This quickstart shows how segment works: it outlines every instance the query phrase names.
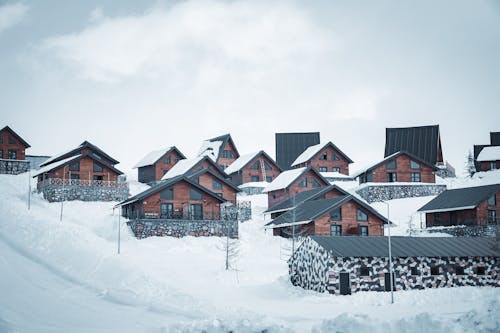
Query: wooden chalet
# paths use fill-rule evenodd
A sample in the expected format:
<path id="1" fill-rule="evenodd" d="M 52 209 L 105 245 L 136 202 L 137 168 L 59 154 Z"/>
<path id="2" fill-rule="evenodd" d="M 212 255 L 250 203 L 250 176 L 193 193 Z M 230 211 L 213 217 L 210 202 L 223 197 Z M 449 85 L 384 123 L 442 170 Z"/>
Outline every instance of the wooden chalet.
<path id="1" fill-rule="evenodd" d="M 426 214 L 426 227 L 443 226 L 470 225 L 482 225 L 491 224 L 498 225 L 500 221 L 500 184 L 489 185 L 448 190 L 443 192 L 417 211 Z"/>
<path id="2" fill-rule="evenodd" d="M 122 207 L 122 216 L 132 219 L 164 219 L 187 220 L 221 220 L 221 205 L 227 200 L 204 187 L 196 182 L 195 179 L 189 178 L 183 175 L 180 175 L 175 177 L 162 181 L 150 188 L 118 204 Z"/>
<path id="3" fill-rule="evenodd" d="M 187 158 L 174 146 L 150 152 L 139 161 L 134 167 L 138 169 L 138 182 L 149 184 L 162 180 L 161 179 L 166 173 L 169 170 L 179 161 Z"/>
<path id="4" fill-rule="evenodd" d="M 268 197 L 268 207 L 272 207 L 290 198 L 298 193 L 321 187 L 330 185 L 328 181 L 322 177 L 320 173 L 310 166 L 306 167 L 288 170 L 283 172 L 266 187 L 263 191 L 263 193 L 267 193 Z"/>
<path id="5" fill-rule="evenodd" d="M 8 126 L 6 126 L 0 130 L 0 173 L 5 174 L 18 174 L 29 170 L 29 163 L 26 159 L 25 150 L 31 146 L 28 143 Z"/>
<path id="6" fill-rule="evenodd" d="M 202 186 L 221 197 L 230 202 L 235 206 L 237 202 L 237 193 L 242 192 L 239 188 L 229 180 L 223 177 L 209 168 L 205 168 L 194 172 L 186 176 L 193 181 Z"/>
<path id="7" fill-rule="evenodd" d="M 352 178 L 359 178 L 359 183 L 381 183 L 404 182 L 427 183 L 435 183 L 435 172 L 439 169 L 434 165 L 412 154 L 405 151 L 399 151 L 387 157 L 373 165 L 354 174 Z"/>
<path id="8" fill-rule="evenodd" d="M 193 173 L 205 169 L 209 169 L 222 178 L 227 179 L 228 175 L 224 171 L 214 160 L 207 156 L 201 156 L 196 158 L 188 159 L 184 159 L 179 161 L 169 170 L 163 175 L 162 180 L 166 180 L 180 175 L 184 175 L 188 176 Z"/>
<path id="9" fill-rule="evenodd" d="M 272 182 L 280 174 L 282 170 L 268 154 L 262 150 L 260 151 L 241 156 L 224 170 L 229 176 L 234 184 L 239 185 L 252 182 Z"/>
<path id="10" fill-rule="evenodd" d="M 265 227 L 273 229 L 274 236 L 291 237 L 309 235 L 346 236 L 350 235 L 371 236 L 382 236 L 384 233 L 383 226 L 387 221 L 385 217 L 380 214 L 368 204 L 351 195 L 343 195 L 326 199 L 317 199 L 307 200 L 301 203 L 269 222 Z"/>
<path id="11" fill-rule="evenodd" d="M 232 139 L 230 134 L 226 134 L 214 138 L 203 141 L 203 143 L 199 151 L 198 156 L 208 156 L 224 169 L 234 162 L 234 161 L 240 157 L 240 155 Z"/>
<path id="12" fill-rule="evenodd" d="M 490 144 L 486 145 L 474 145 L 474 159 L 476 171 L 487 171 L 491 170 L 500 169 L 500 152 L 499 148 L 494 147 L 500 147 L 500 132 L 490 132 Z M 484 148 L 487 150 L 483 153 Z"/>
<path id="13" fill-rule="evenodd" d="M 318 171 L 323 173 L 334 172 L 349 176 L 349 164 L 354 162 L 350 158 L 331 142 L 314 145 L 309 147 L 301 154 L 297 158 L 292 164 L 292 168 L 297 168 L 311 166 Z"/>

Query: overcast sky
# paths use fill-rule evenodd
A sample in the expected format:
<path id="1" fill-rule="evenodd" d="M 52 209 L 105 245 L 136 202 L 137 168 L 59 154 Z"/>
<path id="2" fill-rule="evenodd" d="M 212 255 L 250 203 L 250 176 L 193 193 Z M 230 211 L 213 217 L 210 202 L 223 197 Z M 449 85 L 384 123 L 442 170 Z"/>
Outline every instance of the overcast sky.
<path id="1" fill-rule="evenodd" d="M 365 164 L 383 158 L 386 127 L 398 127 L 440 124 L 444 158 L 459 170 L 463 168 L 466 153 L 475 144 L 488 143 L 490 131 L 500 131 L 500 1 L 151 1 L 22 1 L 0 1 L 0 126 L 9 125 L 31 144 L 28 154 L 51 155 L 71 148 L 88 139 L 122 162 L 117 167 L 126 172 L 149 150 L 175 145 L 189 157 L 194 156 L 203 139 L 230 132 L 241 154 L 264 149 L 274 157 L 274 132 L 320 131 L 322 141 L 332 141 L 357 163 L 351 167 L 351 172 Z"/>

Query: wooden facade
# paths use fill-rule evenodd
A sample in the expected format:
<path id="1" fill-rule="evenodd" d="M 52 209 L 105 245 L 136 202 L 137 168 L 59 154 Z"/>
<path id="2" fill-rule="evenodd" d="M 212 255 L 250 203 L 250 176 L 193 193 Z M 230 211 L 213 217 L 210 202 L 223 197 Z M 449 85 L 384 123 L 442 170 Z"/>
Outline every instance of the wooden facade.
<path id="1" fill-rule="evenodd" d="M 8 126 L 6 126 L 0 130 L 0 159 L 11 160 L 25 160 L 25 150 L 31 146 L 22 138 Z"/>
<path id="2" fill-rule="evenodd" d="M 203 169 L 188 176 L 188 177 L 200 185 L 214 193 L 215 193 L 235 205 L 236 205 L 237 199 L 237 195 L 240 191 L 237 187 L 228 180 L 222 177 L 215 173 L 210 169 Z"/>
<path id="3" fill-rule="evenodd" d="M 500 160 L 495 160 L 497 161 L 484 161 L 478 162 L 480 167 L 481 168 L 477 171 L 487 171 L 500 169 Z"/>
<path id="4" fill-rule="evenodd" d="M 240 156 L 233 141 L 231 137 L 229 137 L 229 139 L 223 143 L 219 154 L 217 158 L 216 163 L 224 169 L 228 167 L 231 164 Z"/>
<path id="5" fill-rule="evenodd" d="M 349 175 L 349 164 L 354 162 L 346 156 L 341 150 L 330 142 L 326 144 L 313 155 L 305 161 L 293 165 L 293 168 L 305 167 L 310 166 L 319 172 L 337 172 L 345 175 Z"/>
<path id="6" fill-rule="evenodd" d="M 163 176 L 179 161 L 186 158 L 176 147 L 172 147 L 163 154 L 155 161 L 151 164 L 138 167 L 138 181 L 142 183 L 151 183 L 155 182 L 160 181 Z"/>
<path id="7" fill-rule="evenodd" d="M 270 156 L 263 151 L 260 151 L 242 167 L 237 171 L 229 174 L 232 182 L 236 185 L 240 185 L 245 183 L 256 182 L 271 182 L 278 177 L 282 170 L 281 169 Z"/>
<path id="8" fill-rule="evenodd" d="M 230 134 L 227 134 L 209 139 L 204 141 L 200 150 L 197 156 L 208 156 L 214 160 L 223 170 L 227 167 L 240 157 L 238 151 Z"/>
<path id="9" fill-rule="evenodd" d="M 435 177 L 436 167 L 425 162 L 416 157 L 405 152 L 399 152 L 389 157 L 360 173 L 355 177 L 359 177 L 360 184 L 367 182 L 381 183 L 400 182 L 435 183 Z"/>

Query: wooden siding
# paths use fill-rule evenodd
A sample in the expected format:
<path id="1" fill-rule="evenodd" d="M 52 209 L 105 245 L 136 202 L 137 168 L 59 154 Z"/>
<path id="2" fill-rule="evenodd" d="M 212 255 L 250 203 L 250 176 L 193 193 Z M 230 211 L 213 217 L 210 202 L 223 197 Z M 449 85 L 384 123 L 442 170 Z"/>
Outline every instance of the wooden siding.
<path id="1" fill-rule="evenodd" d="M 309 160 L 294 167 L 295 168 L 310 166 L 312 166 L 315 170 L 319 172 L 321 167 L 326 167 L 328 172 L 333 172 L 333 168 L 340 168 L 340 174 L 349 175 L 349 162 L 336 150 L 332 146 L 328 146 L 321 150 Z M 333 160 L 332 154 L 335 154 L 340 160 Z M 325 160 L 321 159 L 324 154 L 327 154 L 327 159 Z"/>
<path id="2" fill-rule="evenodd" d="M 265 170 L 266 176 L 268 177 L 272 177 L 271 181 L 278 177 L 281 172 L 276 164 L 271 160 L 262 154 L 258 154 L 243 168 L 237 172 L 231 174 L 231 178 L 232 182 L 236 185 L 240 185 L 246 183 L 252 182 L 252 176 L 256 176 L 260 182 L 265 181 L 260 164 L 262 160 L 269 164 L 272 168 L 272 170 Z M 259 169 L 252 169 L 252 166 L 257 162 L 259 162 Z"/>
<path id="3" fill-rule="evenodd" d="M 106 167 L 104 164 L 100 164 L 104 170 L 101 172 L 94 172 L 93 167 L 94 163 L 98 163 L 92 159 L 88 157 L 83 157 L 73 162 L 72 162 L 66 166 L 62 166 L 42 175 L 38 176 L 39 180 L 49 178 L 70 179 L 70 175 L 78 174 L 81 180 L 93 180 L 94 176 L 102 176 L 104 181 L 116 181 L 118 176 L 116 172 Z M 80 166 L 79 171 L 71 171 L 69 165 L 73 164 L 80 162 Z"/>
<path id="4" fill-rule="evenodd" d="M 239 156 L 232 142 L 232 140 L 228 140 L 228 141 L 220 152 L 220 153 L 217 159 L 216 163 L 224 169 L 234 162 Z M 233 152 L 234 158 L 226 158 L 222 157 L 223 151 L 224 150 L 229 150 Z"/>
<path id="5" fill-rule="evenodd" d="M 2 138 L 2 143 L 0 143 L 0 149 L 2 152 L 1 158 L 5 159 L 9 159 L 8 156 L 8 151 L 13 149 L 16 153 L 16 160 L 25 160 L 25 151 L 26 147 L 23 143 L 19 142 L 19 140 L 6 129 L 0 132 Z M 9 143 L 9 138 L 12 138 L 16 143 Z"/>
<path id="6" fill-rule="evenodd" d="M 235 204 L 236 202 L 237 191 L 233 188 L 222 182 L 210 173 L 206 172 L 199 176 L 198 179 L 200 185 L 213 192 L 218 194 L 222 194 L 223 198 Z M 222 184 L 222 190 L 213 188 L 213 182 L 214 180 L 221 184 Z"/>
<path id="7" fill-rule="evenodd" d="M 420 165 L 420 169 L 411 169 L 410 164 L 411 158 L 404 154 L 396 157 L 396 169 L 388 169 L 386 164 L 394 159 L 390 160 L 372 170 L 371 169 L 372 177 L 372 182 L 387 182 L 387 173 L 392 172 L 397 172 L 397 182 L 411 182 L 411 173 L 420 173 L 420 178 L 422 183 L 435 183 L 435 171 L 429 166 L 419 162 L 415 161 Z"/>
<path id="8" fill-rule="evenodd" d="M 480 170 L 477 171 L 487 171 L 491 170 L 500 169 L 500 160 L 496 160 L 498 161 L 484 162 L 480 162 Z M 492 162 L 495 164 L 496 168 L 494 169 L 491 168 L 491 162 Z"/>

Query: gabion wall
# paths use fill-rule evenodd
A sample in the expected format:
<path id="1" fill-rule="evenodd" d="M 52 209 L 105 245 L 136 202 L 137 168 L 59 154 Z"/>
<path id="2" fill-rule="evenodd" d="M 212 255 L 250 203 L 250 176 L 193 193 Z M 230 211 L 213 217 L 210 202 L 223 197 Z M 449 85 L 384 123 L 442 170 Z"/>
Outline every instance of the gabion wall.
<path id="1" fill-rule="evenodd" d="M 390 185 L 386 184 L 380 185 L 371 184 L 356 191 L 359 195 L 369 203 L 404 198 L 418 197 L 436 195 L 440 194 L 446 190 L 446 186 L 444 185 L 427 184 L 407 185 L 402 184 L 400 185 Z"/>
<path id="2" fill-rule="evenodd" d="M 174 237 L 195 236 L 227 236 L 229 232 L 229 237 L 234 238 L 238 238 L 238 221 L 208 220 L 172 220 L 150 219 L 140 219 L 127 222 L 136 237 L 140 239 L 155 236 L 170 236 Z"/>
<path id="3" fill-rule="evenodd" d="M 0 174 L 9 174 L 16 175 L 27 172 L 30 168 L 30 164 L 29 161 L 19 160 L 10 160 L 0 159 Z"/>
<path id="4" fill-rule="evenodd" d="M 70 201 L 74 200 L 89 201 L 123 201 L 129 197 L 129 191 L 128 187 L 113 187 L 91 186 L 86 186 L 68 185 L 64 186 L 58 185 L 47 185 L 40 190 L 43 194 L 44 198 L 50 202 Z"/>

